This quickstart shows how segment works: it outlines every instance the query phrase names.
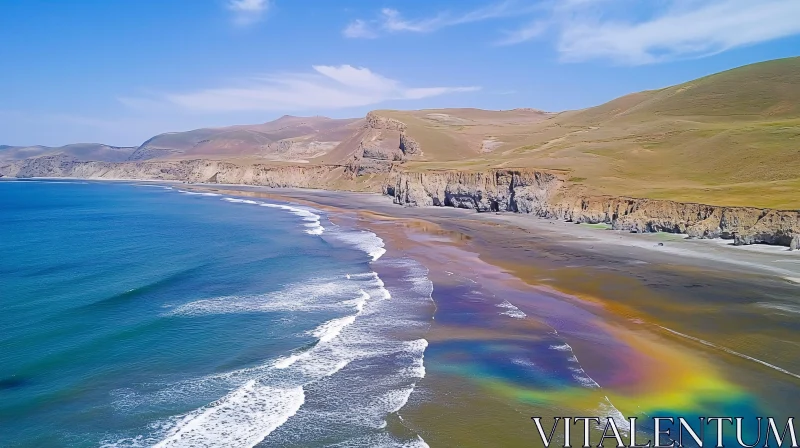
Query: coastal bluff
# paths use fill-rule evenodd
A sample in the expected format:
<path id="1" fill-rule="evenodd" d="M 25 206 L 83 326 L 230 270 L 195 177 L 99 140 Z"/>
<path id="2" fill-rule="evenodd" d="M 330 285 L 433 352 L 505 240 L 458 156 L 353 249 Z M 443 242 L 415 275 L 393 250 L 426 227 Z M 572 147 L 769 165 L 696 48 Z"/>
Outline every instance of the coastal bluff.
<path id="1" fill-rule="evenodd" d="M 393 196 L 395 203 L 410 206 L 447 206 L 473 209 L 480 212 L 510 212 L 527 213 L 544 218 L 591 224 L 605 223 L 617 230 L 625 230 L 638 233 L 665 232 L 686 234 L 691 237 L 732 239 L 737 246 L 760 243 L 785 246 L 796 249 L 800 246 L 800 211 L 784 211 L 751 207 L 729 207 L 651 199 L 587 194 L 571 185 L 562 174 L 536 170 L 505 170 L 500 169 L 480 172 L 443 171 L 397 173 L 384 189 L 384 193 Z"/>
<path id="2" fill-rule="evenodd" d="M 0 175 L 4 177 L 31 178 L 36 177 L 65 177 L 107 180 L 118 179 L 254 185 L 281 188 L 312 188 L 382 193 L 392 197 L 395 204 L 414 207 L 437 206 L 470 209 L 480 212 L 512 212 L 578 223 L 609 224 L 612 229 L 641 233 L 656 232 L 682 233 L 695 238 L 720 238 L 732 240 L 738 245 L 762 243 L 800 249 L 800 211 L 780 210 L 751 207 L 731 207 L 652 199 L 590 194 L 570 182 L 564 172 L 528 169 L 449 170 L 408 171 L 396 166 L 377 174 L 359 175 L 344 165 L 290 165 L 246 164 L 208 160 L 155 161 L 114 163 L 110 162 L 78 161 L 62 156 L 45 156 L 13 162 L 0 166 Z"/>

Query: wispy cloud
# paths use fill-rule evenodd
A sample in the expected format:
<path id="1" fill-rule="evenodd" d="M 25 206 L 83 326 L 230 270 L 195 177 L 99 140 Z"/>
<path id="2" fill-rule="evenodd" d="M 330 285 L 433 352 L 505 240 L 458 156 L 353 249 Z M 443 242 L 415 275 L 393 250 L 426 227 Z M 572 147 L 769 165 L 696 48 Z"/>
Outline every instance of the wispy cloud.
<path id="1" fill-rule="evenodd" d="M 378 37 L 378 33 L 372 30 L 369 24 L 363 20 L 357 19 L 350 23 L 343 31 L 344 36 L 350 38 L 374 38 Z"/>
<path id="2" fill-rule="evenodd" d="M 381 10 L 376 18 L 369 20 L 357 19 L 348 24 L 343 31 L 343 36 L 351 38 L 375 38 L 382 34 L 403 32 L 426 33 L 453 26 L 512 16 L 526 10 L 518 5 L 518 1 L 509 0 L 503 2 L 490 4 L 484 7 L 468 11 L 456 13 L 449 11 L 445 11 L 429 17 L 422 17 L 410 19 L 405 18 L 397 9 L 385 8 Z"/>
<path id="3" fill-rule="evenodd" d="M 608 58 L 624 64 L 645 64 L 680 58 L 702 57 L 722 52 L 734 48 L 767 41 L 800 33 L 800 0 L 762 0 L 757 2 L 741 0 L 710 1 L 698 8 L 688 9 L 675 8 L 649 20 L 636 23 L 596 22 L 573 22 L 563 29 L 558 48 L 564 60 L 583 60 L 595 58 Z"/>
<path id="4" fill-rule="evenodd" d="M 607 59 L 619 64 L 634 65 L 649 64 L 679 59 L 705 57 L 735 48 L 800 34 L 800 0 L 704 0 L 666 0 L 657 3 L 632 0 L 611 3 L 606 0 L 569 0 L 552 4 L 548 15 L 510 33 L 500 44 L 516 44 L 543 36 L 552 36 L 562 60 L 572 62 L 596 59 Z M 648 13 L 632 19 L 626 8 L 644 7 Z"/>
<path id="5" fill-rule="evenodd" d="M 125 105 L 135 108 L 156 108 L 168 105 L 195 112 L 216 113 L 250 111 L 299 111 L 328 110 L 371 105 L 391 100 L 414 100 L 452 93 L 476 91 L 480 87 L 408 87 L 396 80 L 385 77 L 366 68 L 347 65 L 335 66 L 313 66 L 313 71 L 306 73 L 294 73 L 274 74 L 249 79 L 234 86 L 211 88 L 190 92 L 172 93 L 150 98 L 123 97 L 118 99 Z"/>
<path id="6" fill-rule="evenodd" d="M 457 13 L 446 11 L 425 17 L 407 18 L 397 9 L 383 8 L 374 19 L 354 19 L 342 32 L 347 38 L 374 38 L 393 33 L 428 33 L 452 26 L 498 19 L 507 19 L 526 23 L 516 28 L 497 31 L 502 37 L 486 39 L 496 45 L 514 45 L 538 39 L 554 46 L 563 62 L 577 62 L 598 59 L 625 65 L 637 65 L 708 56 L 736 48 L 800 34 L 800 0 L 541 0 L 535 1 L 508 0 L 488 4 L 481 8 Z"/>
<path id="7" fill-rule="evenodd" d="M 248 26 L 261 21 L 270 8 L 270 0 L 227 0 L 226 7 L 233 15 L 233 20 L 236 25 L 241 26 Z"/>

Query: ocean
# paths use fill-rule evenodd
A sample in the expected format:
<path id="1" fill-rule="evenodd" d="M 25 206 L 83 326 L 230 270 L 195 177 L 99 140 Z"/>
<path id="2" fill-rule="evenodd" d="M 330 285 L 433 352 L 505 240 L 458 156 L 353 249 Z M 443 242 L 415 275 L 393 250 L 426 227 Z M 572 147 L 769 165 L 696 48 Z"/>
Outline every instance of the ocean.
<path id="1" fill-rule="evenodd" d="M 386 253 L 383 241 L 372 232 L 335 225 L 324 212 L 307 207 L 207 193 L 187 193 L 166 185 L 69 181 L 1 181 L 0 186 L 0 329 L 0 446 L 97 447 L 263 446 L 424 447 L 426 441 L 396 417 L 425 373 L 426 332 L 433 316 L 432 287 L 425 268 L 411 259 Z"/>

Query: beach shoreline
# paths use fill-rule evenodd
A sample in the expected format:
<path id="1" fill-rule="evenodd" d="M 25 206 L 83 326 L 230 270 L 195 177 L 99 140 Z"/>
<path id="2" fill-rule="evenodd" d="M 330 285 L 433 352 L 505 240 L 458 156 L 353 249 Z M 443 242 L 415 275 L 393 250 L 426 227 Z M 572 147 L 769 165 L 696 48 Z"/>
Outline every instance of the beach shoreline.
<path id="1" fill-rule="evenodd" d="M 387 417 L 388 430 L 400 439 L 411 440 L 416 432 L 429 446 L 525 446 L 538 439 L 531 416 L 599 415 L 623 420 L 628 416 L 745 415 L 791 416 L 800 393 L 800 329 L 796 279 L 800 277 L 799 254 L 777 247 L 734 246 L 710 240 L 691 240 L 675 234 L 632 234 L 593 225 L 554 221 L 516 213 L 484 213 L 446 207 L 403 207 L 382 195 L 321 190 L 281 189 L 236 185 L 122 181 L 131 185 L 152 186 L 232 202 L 301 209 L 318 215 L 343 228 L 368 230 L 387 252 L 387 259 L 406 260 L 423 266 L 432 285 L 430 325 L 425 335 L 423 374 L 401 406 Z M 372 269 L 386 268 L 386 260 L 379 260 Z"/>
<path id="2" fill-rule="evenodd" d="M 302 204 L 356 220 L 358 225 L 379 235 L 391 250 L 402 251 L 429 268 L 437 311 L 425 365 L 431 373 L 415 393 L 436 397 L 415 406 L 413 398 L 401 414 L 404 422 L 434 445 L 483 446 L 458 435 L 476 425 L 491 428 L 487 434 L 506 434 L 511 445 L 534 439 L 526 412 L 554 415 L 566 408 L 578 413 L 595 408 L 618 415 L 664 411 L 656 402 L 676 402 L 671 412 L 701 413 L 706 400 L 723 403 L 704 412 L 732 412 L 748 401 L 777 415 L 790 414 L 791 406 L 786 394 L 799 395 L 800 356 L 794 355 L 800 339 L 795 320 L 796 277 L 800 277 L 800 257 L 782 248 L 739 247 L 708 240 L 689 240 L 675 234 L 633 234 L 515 214 L 476 213 L 470 210 L 437 207 L 415 208 L 394 205 L 388 197 L 373 194 L 213 185 L 186 188 Z M 480 372 L 491 367 L 459 364 L 476 347 L 498 342 L 541 357 L 549 355 L 533 342 L 556 338 L 548 347 L 565 347 L 578 365 L 570 376 L 579 382 L 545 392 L 499 374 L 483 378 Z M 447 413 L 468 404 L 472 399 L 493 410 L 466 417 Z M 427 424 L 433 416 L 448 425 Z M 718 323 L 708 327 L 709 319 L 719 319 Z M 456 318 L 456 325 L 444 323 Z M 444 349 L 449 355 L 435 355 Z"/>
<path id="3" fill-rule="evenodd" d="M 405 217 L 425 220 L 446 225 L 448 220 L 456 220 L 464 231 L 473 233 L 480 232 L 473 223 L 480 223 L 489 226 L 502 226 L 563 244 L 572 244 L 581 247 L 586 252 L 607 250 L 611 256 L 625 256 L 638 259 L 661 261 L 671 259 L 700 266 L 714 263 L 718 268 L 780 276 L 793 283 L 800 283 L 800 251 L 791 251 L 788 247 L 764 244 L 734 245 L 732 240 L 718 238 L 694 239 L 682 234 L 660 232 L 656 233 L 634 233 L 624 230 L 613 230 L 603 225 L 580 224 L 510 212 L 479 212 L 469 209 L 431 206 L 423 207 L 411 207 L 395 204 L 389 196 L 379 194 L 311 189 L 287 189 L 241 185 L 205 184 L 179 185 L 179 189 L 236 192 L 247 195 L 256 193 L 279 200 L 294 201 L 304 201 L 311 205 L 333 207 L 346 210 L 362 210 L 400 218 Z"/>

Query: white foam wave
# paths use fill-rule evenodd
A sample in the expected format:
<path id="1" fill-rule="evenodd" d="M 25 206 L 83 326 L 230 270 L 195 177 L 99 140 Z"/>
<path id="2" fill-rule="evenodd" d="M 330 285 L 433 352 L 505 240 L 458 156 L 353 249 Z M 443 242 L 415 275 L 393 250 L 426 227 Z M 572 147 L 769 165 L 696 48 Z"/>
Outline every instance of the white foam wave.
<path id="1" fill-rule="evenodd" d="M 583 386 L 589 388 L 600 388 L 599 384 L 594 380 L 586 374 L 582 367 L 570 367 L 570 369 L 573 373 L 573 378 Z"/>
<path id="2" fill-rule="evenodd" d="M 138 187 L 161 188 L 159 189 L 173 190 L 173 187 L 161 185 L 153 184 L 129 184 Z"/>
<path id="3" fill-rule="evenodd" d="M 313 235 L 320 235 L 324 232 L 324 228 L 320 223 L 320 216 L 306 209 L 298 207 L 280 204 L 264 203 L 263 202 L 258 204 L 264 207 L 282 209 L 302 218 L 307 223 L 303 225 L 307 228 L 306 233 Z"/>
<path id="4" fill-rule="evenodd" d="M 213 437 L 227 430 L 231 436 L 247 440 L 267 437 L 270 442 L 281 444 L 289 434 L 303 434 L 303 440 L 312 440 L 323 431 L 330 435 L 343 426 L 382 428 L 386 425 L 386 416 L 406 405 L 418 380 L 425 377 L 424 354 L 428 344 L 425 339 L 399 340 L 387 335 L 427 328 L 429 319 L 413 317 L 421 299 L 430 300 L 430 281 L 416 276 L 425 271 L 417 269 L 412 276 L 393 277 L 393 283 L 387 287 L 376 272 L 352 273 L 349 280 L 342 275 L 331 278 L 315 279 L 303 285 L 287 285 L 280 291 L 258 296 L 217 298 L 193 302 L 172 310 L 170 314 L 190 316 L 209 313 L 278 310 L 335 310 L 339 316 L 344 311 L 351 314 L 328 320 L 309 332 L 319 341 L 304 351 L 296 351 L 258 366 L 172 383 L 146 385 L 141 393 L 131 389 L 115 395 L 123 404 L 120 410 L 129 413 L 145 412 L 178 402 L 195 402 L 200 397 L 217 398 L 224 391 L 235 390 L 223 398 L 186 415 L 178 423 L 173 419 L 160 422 L 162 428 L 151 428 L 149 437 L 157 438 L 142 446 L 152 446 L 169 430 L 162 446 L 227 446 L 213 443 Z M 268 388 L 281 391 L 300 390 L 303 394 L 303 403 L 279 425 L 270 424 L 265 432 L 257 412 L 266 413 L 264 406 L 238 407 L 224 404 L 237 401 L 237 391 L 243 387 Z M 331 446 L 426 447 L 424 440 L 399 440 L 387 433 L 374 434 L 376 443 L 354 443 L 353 438 Z M 427 295 L 419 296 L 412 284 L 422 285 Z M 380 300 L 391 296 L 389 289 L 397 296 L 393 301 Z M 270 422 L 277 419 L 277 411 L 267 416 Z M 234 408 L 243 413 L 234 420 Z M 319 428 L 306 434 L 304 428 Z M 198 429 L 181 429 L 192 424 Z"/>
<path id="5" fill-rule="evenodd" d="M 603 401 L 599 404 L 599 410 L 596 415 L 606 416 L 606 421 L 602 425 L 598 425 L 598 429 L 604 429 L 609 419 L 613 419 L 618 428 L 623 435 L 627 435 L 630 431 L 630 424 L 628 420 L 611 402 L 609 398 L 605 396 Z"/>
<path id="6" fill-rule="evenodd" d="M 383 408 L 387 414 L 397 412 L 406 405 L 414 389 L 414 386 L 403 389 L 390 391 L 383 396 L 379 398 L 379 406 Z M 381 427 L 385 427 L 387 423 L 383 420 Z"/>
<path id="7" fill-rule="evenodd" d="M 221 196 L 220 194 L 207 192 L 196 192 L 183 190 L 179 190 L 180 193 L 188 195 L 201 196 L 212 197 L 216 197 Z"/>
<path id="8" fill-rule="evenodd" d="M 155 448 L 180 447 L 252 447 L 256 445 L 277 428 L 282 425 L 299 410 L 305 400 L 303 388 L 281 389 L 265 386 L 253 379 L 214 403 L 187 414 Z"/>
<path id="9" fill-rule="evenodd" d="M 193 301 L 176 307 L 167 313 L 168 315 L 183 316 L 197 316 L 201 315 L 284 311 L 308 311 L 319 310 L 341 305 L 340 299 L 342 295 L 346 294 L 353 289 L 346 282 L 340 279 L 313 279 L 306 283 L 287 285 L 279 291 L 263 294 L 225 296 Z"/>
<path id="10" fill-rule="evenodd" d="M 407 377 L 421 379 L 426 376 L 426 370 L 424 366 L 424 353 L 428 345 L 428 341 L 425 339 L 420 339 L 407 342 L 407 351 L 411 360 L 411 365 L 403 370 L 404 375 L 409 376 Z"/>
<path id="11" fill-rule="evenodd" d="M 588 388 L 601 390 L 602 388 L 596 381 L 587 374 L 580 364 L 578 359 L 575 355 L 571 346 L 567 342 L 559 345 L 551 345 L 549 348 L 557 351 L 570 352 L 571 356 L 567 360 L 578 365 L 569 368 L 573 373 L 573 378 L 584 387 Z M 613 418 L 621 432 L 626 433 L 630 431 L 630 426 L 623 415 L 611 402 L 609 398 L 605 395 L 604 401 L 600 403 L 599 415 L 603 415 Z M 605 422 L 597 427 L 601 430 L 605 428 Z M 557 330 L 554 330 L 554 334 L 558 334 Z"/>
<path id="12" fill-rule="evenodd" d="M 281 204 L 277 204 L 259 201 L 226 197 L 222 200 L 233 203 L 240 203 L 254 205 L 258 205 L 263 207 L 274 208 L 284 210 L 302 218 L 305 222 L 304 226 L 307 228 L 306 233 L 313 235 L 320 235 L 324 232 L 324 228 L 320 223 L 321 216 L 305 208 Z"/>
<path id="13" fill-rule="evenodd" d="M 333 319 L 324 323 L 315 329 L 311 331 L 312 335 L 319 338 L 319 341 L 323 343 L 331 340 L 339 335 L 344 328 L 352 324 L 356 318 L 356 314 L 344 317 Z"/>
<path id="14" fill-rule="evenodd" d="M 572 348 L 567 343 L 560 345 L 551 345 L 549 348 L 553 350 L 560 351 L 572 351 Z"/>
<path id="15" fill-rule="evenodd" d="M 522 319 L 528 316 L 518 308 L 506 300 L 501 303 L 496 305 L 496 307 L 503 308 L 508 310 L 500 313 L 501 315 L 505 315 L 513 318 Z"/>
<path id="16" fill-rule="evenodd" d="M 533 368 L 537 366 L 535 363 L 527 359 L 521 358 L 512 358 L 511 361 L 515 364 L 520 366 Z"/>
<path id="17" fill-rule="evenodd" d="M 273 365 L 277 369 L 286 369 L 292 365 L 296 362 L 309 356 L 308 352 L 297 354 L 293 354 L 289 356 L 277 359 Z"/>
<path id="18" fill-rule="evenodd" d="M 383 433 L 384 434 L 370 435 L 346 441 L 346 442 L 329 446 L 332 448 L 361 448 L 365 447 L 374 448 L 430 448 L 420 435 L 413 439 L 406 441 L 396 441 L 387 434 Z"/>
<path id="19" fill-rule="evenodd" d="M 382 239 L 372 232 L 368 231 L 347 231 L 336 234 L 336 238 L 361 250 L 368 254 L 372 259 L 372 261 L 376 261 L 386 253 L 385 245 Z"/>
<path id="20" fill-rule="evenodd" d="M 360 290 L 360 295 L 358 298 L 344 302 L 349 305 L 352 304 L 359 313 L 363 311 L 366 301 L 370 298 L 369 294 L 362 290 Z"/>

